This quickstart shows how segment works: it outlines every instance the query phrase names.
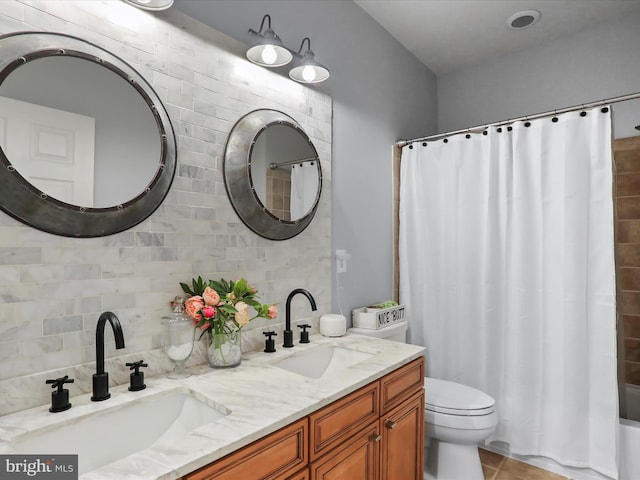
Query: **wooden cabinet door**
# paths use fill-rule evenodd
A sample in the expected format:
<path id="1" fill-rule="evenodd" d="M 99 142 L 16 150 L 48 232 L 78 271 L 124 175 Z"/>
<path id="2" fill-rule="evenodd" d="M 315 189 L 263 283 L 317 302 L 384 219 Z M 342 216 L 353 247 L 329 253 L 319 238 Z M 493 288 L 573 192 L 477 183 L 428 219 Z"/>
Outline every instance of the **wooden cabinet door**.
<path id="1" fill-rule="evenodd" d="M 365 429 L 355 435 L 338 447 L 311 464 L 310 469 L 310 480 L 379 480 L 379 450 L 380 446 L 379 421 L 375 421 Z"/>
<path id="2" fill-rule="evenodd" d="M 423 480 L 424 466 L 424 390 L 421 391 L 381 418 L 381 475 L 380 480 Z"/>
<path id="3" fill-rule="evenodd" d="M 287 478 L 308 464 L 308 419 L 304 418 L 217 461 L 183 477 L 183 480 L 279 480 Z"/>

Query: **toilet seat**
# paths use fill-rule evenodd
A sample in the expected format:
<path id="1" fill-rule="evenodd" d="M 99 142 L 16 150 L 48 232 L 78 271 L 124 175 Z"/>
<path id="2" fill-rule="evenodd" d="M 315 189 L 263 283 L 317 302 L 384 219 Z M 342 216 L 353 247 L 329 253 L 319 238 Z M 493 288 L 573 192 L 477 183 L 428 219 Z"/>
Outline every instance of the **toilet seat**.
<path id="1" fill-rule="evenodd" d="M 470 416 L 483 416 L 492 414 L 495 410 L 495 401 L 492 397 L 481 391 L 471 387 L 459 383 L 426 377 L 424 380 L 425 398 L 425 410 L 437 413 L 469 417 Z"/>

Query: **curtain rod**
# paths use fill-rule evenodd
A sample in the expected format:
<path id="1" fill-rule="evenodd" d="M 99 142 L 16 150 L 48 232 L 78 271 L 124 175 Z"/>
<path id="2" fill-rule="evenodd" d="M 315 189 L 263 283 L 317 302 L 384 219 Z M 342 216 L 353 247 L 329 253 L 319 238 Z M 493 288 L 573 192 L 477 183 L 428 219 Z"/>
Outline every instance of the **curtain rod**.
<path id="1" fill-rule="evenodd" d="M 506 120 L 487 124 L 464 129 L 453 131 L 407 140 L 399 140 L 394 144 L 400 148 L 417 142 L 432 141 L 463 133 L 479 133 L 490 127 L 508 125 L 515 122 L 530 120 L 552 116 L 573 111 L 581 110 L 624 101 L 640 98 L 640 92 L 636 93 L 620 96 L 565 108 L 541 113 L 534 114 Z"/>
<path id="2" fill-rule="evenodd" d="M 309 158 L 305 158 L 287 161 L 277 163 L 273 162 L 269 164 L 270 169 L 275 169 L 281 166 L 296 165 L 294 164 L 300 163 L 300 164 L 308 162 L 312 162 L 318 160 L 318 157 L 307 157 Z"/>

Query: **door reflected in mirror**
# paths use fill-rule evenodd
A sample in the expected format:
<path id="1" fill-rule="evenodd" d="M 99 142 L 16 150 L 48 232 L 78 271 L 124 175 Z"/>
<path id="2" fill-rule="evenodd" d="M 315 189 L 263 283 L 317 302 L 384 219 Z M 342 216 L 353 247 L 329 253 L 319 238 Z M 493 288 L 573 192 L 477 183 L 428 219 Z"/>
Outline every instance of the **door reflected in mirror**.
<path id="1" fill-rule="evenodd" d="M 257 137 L 251 153 L 251 176 L 254 188 L 259 199 L 272 215 L 284 221 L 295 221 L 307 215 L 312 209 L 319 194 L 319 180 L 318 159 L 315 151 L 308 139 L 300 130 L 288 124 L 273 124 L 263 130 Z"/>
<path id="2" fill-rule="evenodd" d="M 97 63 L 76 57 L 55 56 L 36 59 L 17 68 L 4 80 L 0 88 L 0 145 L 16 169 L 27 181 L 50 197 L 75 206 L 98 208 L 114 207 L 132 200 L 144 192 L 156 175 L 160 166 L 161 144 L 156 120 L 144 98 L 121 76 Z"/>

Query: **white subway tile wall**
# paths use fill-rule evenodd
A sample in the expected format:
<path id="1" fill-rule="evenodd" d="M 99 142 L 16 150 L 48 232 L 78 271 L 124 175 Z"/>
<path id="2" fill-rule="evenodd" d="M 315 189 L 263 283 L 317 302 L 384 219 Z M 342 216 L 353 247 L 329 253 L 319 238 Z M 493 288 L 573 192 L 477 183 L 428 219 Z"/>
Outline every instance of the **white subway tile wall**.
<path id="1" fill-rule="evenodd" d="M 244 46 L 173 9 L 155 14 L 136 9 L 119 0 L 69 1 L 0 0 L 0 34 L 29 30 L 65 33 L 90 41 L 125 59 L 149 81 L 166 106 L 175 130 L 178 148 L 178 168 L 171 190 L 160 208 L 144 222 L 125 232 L 101 238 L 78 239 L 55 236 L 33 229 L 0 211 L 0 392 L 7 401 L 0 402 L 0 415 L 48 402 L 50 390 L 43 380 L 66 374 L 79 377 L 70 387 L 71 396 L 91 390 L 90 374 L 95 362 L 95 326 L 101 311 L 115 311 L 123 326 L 127 349 L 115 352 L 112 333 L 106 332 L 107 369 L 114 371 L 113 384 L 128 382 L 128 371 L 123 362 L 144 357 L 150 364 L 150 375 L 171 369 L 160 350 L 161 317 L 169 314 L 169 301 L 181 291 L 178 282 L 200 275 L 206 278 L 246 278 L 258 288 L 263 302 L 279 302 L 280 314 L 276 321 L 256 320 L 246 329 L 243 350 L 261 348 L 265 327 L 281 332 L 287 293 L 300 286 L 312 292 L 319 306 L 313 317 L 331 310 L 331 172 L 332 98 L 253 64 L 244 59 Z M 323 189 L 317 214 L 310 227 L 297 237 L 279 242 L 263 239 L 252 232 L 240 221 L 226 197 L 221 163 L 228 133 L 240 116 L 259 108 L 272 108 L 289 114 L 303 126 L 319 152 L 323 174 Z M 307 303 L 295 300 L 292 311 L 294 319 L 312 316 Z M 200 350 L 191 363 L 204 360 Z"/>

